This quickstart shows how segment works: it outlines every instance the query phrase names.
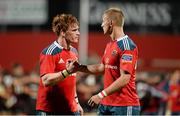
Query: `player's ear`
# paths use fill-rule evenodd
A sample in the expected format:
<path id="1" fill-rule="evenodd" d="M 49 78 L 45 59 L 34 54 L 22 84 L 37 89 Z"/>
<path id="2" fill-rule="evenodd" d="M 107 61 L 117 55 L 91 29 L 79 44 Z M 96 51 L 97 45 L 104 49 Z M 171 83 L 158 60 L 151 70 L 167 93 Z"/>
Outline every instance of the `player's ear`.
<path id="1" fill-rule="evenodd" d="M 113 24 L 112 20 L 110 20 L 109 24 L 109 28 L 110 26 L 112 29 Z"/>
<path id="2" fill-rule="evenodd" d="M 64 37 L 65 37 L 65 32 L 64 31 L 60 31 L 60 35 Z"/>

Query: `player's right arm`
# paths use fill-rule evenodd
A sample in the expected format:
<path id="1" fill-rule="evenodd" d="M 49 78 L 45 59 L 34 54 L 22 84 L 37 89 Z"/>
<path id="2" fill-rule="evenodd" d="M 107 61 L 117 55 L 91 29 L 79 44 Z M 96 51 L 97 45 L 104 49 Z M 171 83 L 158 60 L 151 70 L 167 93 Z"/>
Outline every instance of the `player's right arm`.
<path id="1" fill-rule="evenodd" d="M 64 79 L 64 78 L 61 72 L 56 72 L 58 73 L 51 73 L 45 74 L 45 75 L 41 77 L 43 85 L 46 86 L 51 86 L 56 84 Z"/>
<path id="2" fill-rule="evenodd" d="M 50 86 L 54 85 L 63 80 L 71 74 L 73 73 L 75 66 L 74 68 L 73 63 L 74 62 L 70 63 L 68 67 L 66 67 L 68 68 L 61 71 L 54 73 L 50 73 L 46 74 L 41 77 L 42 78 L 42 82 L 44 86 Z"/>
<path id="3" fill-rule="evenodd" d="M 48 53 L 49 48 L 47 49 L 46 49 L 41 53 L 40 58 L 40 73 L 42 84 L 45 86 L 50 86 L 54 85 L 63 80 L 64 80 L 64 78 L 68 77 L 72 72 L 72 68 L 74 68 L 72 63 L 67 67 L 63 70 L 59 71 L 60 72 L 55 71 L 56 65 L 56 61 L 58 60 L 58 56 L 57 58 L 56 55 L 57 54 L 50 54 L 51 52 L 49 52 Z M 52 53 L 53 53 L 53 51 L 52 51 Z M 58 54 L 58 51 L 57 52 Z"/>

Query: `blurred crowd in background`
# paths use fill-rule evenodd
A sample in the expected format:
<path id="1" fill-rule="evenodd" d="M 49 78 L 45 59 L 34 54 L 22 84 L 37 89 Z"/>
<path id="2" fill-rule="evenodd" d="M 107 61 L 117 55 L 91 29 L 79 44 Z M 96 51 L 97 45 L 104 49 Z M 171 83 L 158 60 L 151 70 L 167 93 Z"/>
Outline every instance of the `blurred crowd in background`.
<path id="1" fill-rule="evenodd" d="M 178 114 L 180 111 L 180 70 L 178 69 L 171 72 L 142 72 L 138 71 L 136 74 L 137 91 L 140 99 L 141 105 L 141 115 L 162 115 L 169 114 L 171 110 L 172 114 Z M 38 86 L 40 78 L 39 73 L 39 68 L 38 64 L 31 72 L 25 72 L 22 65 L 17 62 L 12 65 L 11 71 L 7 71 L 2 67 L 0 67 L 0 114 L 6 114 L 10 115 L 14 114 L 19 115 L 30 115 L 28 114 L 35 115 L 35 104 Z M 103 76 L 101 75 L 97 76 L 89 74 L 83 73 L 79 73 L 79 77 L 77 79 L 77 92 L 80 104 L 81 104 L 86 114 L 87 113 L 95 113 L 97 109 L 97 106 L 93 108 L 87 105 L 87 101 L 92 95 L 96 94 L 103 89 Z M 100 60 L 96 58 L 90 58 L 88 64 L 95 63 Z"/>
<path id="2" fill-rule="evenodd" d="M 19 63 L 14 63 L 10 72 L 3 69 L 3 67 L 0 67 L 0 114 L 9 114 L 7 115 L 16 114 L 22 114 L 20 115 L 29 114 L 35 114 L 35 108 L 36 98 L 39 80 L 39 71 L 37 70 L 32 70 L 32 72 L 27 72 L 29 73 L 24 72 L 24 70 L 23 66 Z"/>

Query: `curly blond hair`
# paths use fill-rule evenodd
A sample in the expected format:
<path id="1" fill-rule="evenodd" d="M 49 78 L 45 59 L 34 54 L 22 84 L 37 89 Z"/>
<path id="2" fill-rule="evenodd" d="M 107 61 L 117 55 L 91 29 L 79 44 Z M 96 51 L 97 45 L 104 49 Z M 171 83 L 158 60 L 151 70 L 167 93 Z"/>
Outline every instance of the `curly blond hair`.
<path id="1" fill-rule="evenodd" d="M 53 19 L 52 24 L 52 29 L 54 33 L 58 36 L 59 36 L 61 31 L 66 32 L 68 29 L 70 25 L 74 24 L 78 24 L 79 26 L 79 23 L 76 17 L 75 17 L 70 14 L 63 14 L 59 15 L 60 14 L 56 15 Z"/>

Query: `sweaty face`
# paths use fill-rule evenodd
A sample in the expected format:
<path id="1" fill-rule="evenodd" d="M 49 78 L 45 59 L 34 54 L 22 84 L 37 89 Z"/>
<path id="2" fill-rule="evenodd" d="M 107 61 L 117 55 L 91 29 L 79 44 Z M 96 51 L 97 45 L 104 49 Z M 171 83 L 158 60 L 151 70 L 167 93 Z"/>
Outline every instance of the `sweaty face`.
<path id="1" fill-rule="evenodd" d="M 65 37 L 66 35 L 66 40 L 70 43 L 78 43 L 78 41 L 80 36 L 79 27 L 77 24 L 74 24 L 70 25 L 67 31 Z"/>
<path id="2" fill-rule="evenodd" d="M 106 15 L 103 15 L 101 27 L 103 28 L 104 34 L 110 34 L 111 32 L 110 21 Z"/>

